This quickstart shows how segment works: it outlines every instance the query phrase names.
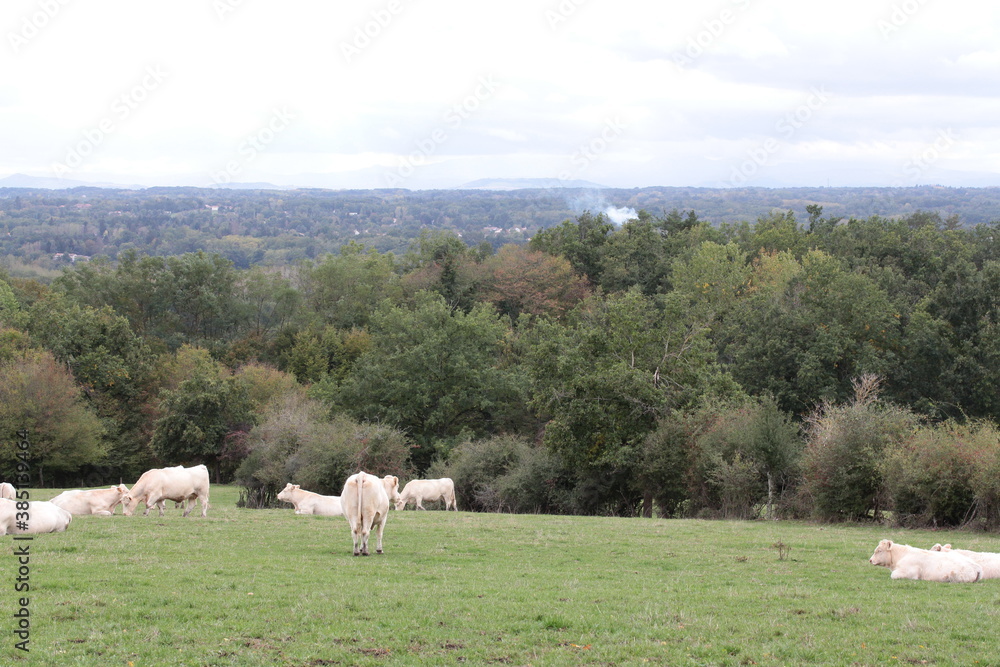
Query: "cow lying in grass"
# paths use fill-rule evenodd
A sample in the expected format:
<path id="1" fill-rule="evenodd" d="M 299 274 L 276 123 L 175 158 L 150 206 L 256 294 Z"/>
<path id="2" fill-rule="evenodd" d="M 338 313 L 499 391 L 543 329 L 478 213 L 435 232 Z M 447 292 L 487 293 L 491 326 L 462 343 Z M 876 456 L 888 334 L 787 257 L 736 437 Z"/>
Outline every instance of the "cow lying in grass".
<path id="1" fill-rule="evenodd" d="M 968 558 L 982 567 L 983 573 L 982 579 L 995 579 L 1000 578 L 1000 553 L 988 552 L 980 552 L 961 549 L 953 549 L 950 544 L 941 545 L 936 543 L 931 550 L 949 553 L 956 553 Z"/>
<path id="2" fill-rule="evenodd" d="M 0 499 L 0 535 L 13 534 L 33 534 L 65 531 L 72 520 L 72 515 L 67 511 L 47 501 L 32 501 L 27 503 L 27 510 L 21 510 L 17 507 L 19 503 L 8 499 Z"/>
<path id="3" fill-rule="evenodd" d="M 284 489 L 276 495 L 279 500 L 292 504 L 295 508 L 295 514 L 312 514 L 326 516 L 344 516 L 340 496 L 328 496 L 301 489 L 299 485 L 288 483 Z"/>
<path id="4" fill-rule="evenodd" d="M 52 503 L 68 511 L 74 515 L 93 515 L 112 516 L 119 505 L 130 490 L 123 484 L 104 489 L 96 489 L 74 490 L 65 491 L 51 499 Z"/>
<path id="5" fill-rule="evenodd" d="M 891 578 L 961 583 L 970 583 L 980 581 L 983 576 L 983 570 L 981 566 L 964 556 L 956 553 L 921 549 L 907 545 L 894 543 L 890 540 L 882 539 L 869 560 L 872 565 L 887 566 L 891 571 Z"/>

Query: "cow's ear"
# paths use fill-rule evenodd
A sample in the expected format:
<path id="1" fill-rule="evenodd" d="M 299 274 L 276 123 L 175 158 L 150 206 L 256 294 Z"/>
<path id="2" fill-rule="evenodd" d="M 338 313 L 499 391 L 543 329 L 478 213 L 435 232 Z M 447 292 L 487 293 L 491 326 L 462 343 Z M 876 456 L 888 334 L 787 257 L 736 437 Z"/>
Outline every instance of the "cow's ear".
<path id="1" fill-rule="evenodd" d="M 893 545 L 893 544 L 892 540 L 885 540 L 886 546 L 887 548 L 891 548 Z"/>

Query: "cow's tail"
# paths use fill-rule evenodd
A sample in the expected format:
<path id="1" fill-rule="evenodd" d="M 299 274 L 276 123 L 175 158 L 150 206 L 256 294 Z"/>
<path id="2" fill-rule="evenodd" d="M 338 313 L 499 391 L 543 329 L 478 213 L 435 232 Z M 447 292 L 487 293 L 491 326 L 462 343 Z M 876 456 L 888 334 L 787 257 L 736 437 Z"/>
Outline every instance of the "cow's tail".
<path id="1" fill-rule="evenodd" d="M 359 527 L 364 525 L 363 520 L 364 508 L 363 499 L 364 485 L 367 480 L 367 476 L 362 470 L 358 475 L 358 482 L 357 486 L 358 496 L 357 500 L 358 502 L 358 511 Z"/>

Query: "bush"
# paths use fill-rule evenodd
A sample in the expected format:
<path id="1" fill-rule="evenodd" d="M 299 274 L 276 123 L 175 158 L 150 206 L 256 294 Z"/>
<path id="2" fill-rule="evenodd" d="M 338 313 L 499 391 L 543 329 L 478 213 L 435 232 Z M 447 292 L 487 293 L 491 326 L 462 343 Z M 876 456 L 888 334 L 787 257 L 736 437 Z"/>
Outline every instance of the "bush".
<path id="1" fill-rule="evenodd" d="M 993 422 L 981 421 L 967 425 L 957 431 L 967 455 L 972 461 L 969 483 L 974 497 L 972 511 L 968 522 L 975 527 L 990 530 L 1000 529 L 1000 430 Z"/>
<path id="2" fill-rule="evenodd" d="M 570 504 L 568 472 L 558 455 L 545 448 L 535 446 L 522 438 L 511 436 L 496 436 L 488 439 L 467 441 L 456 446 L 451 452 L 446 464 L 437 463 L 430 468 L 429 475 L 451 477 L 455 484 L 457 500 L 461 508 L 474 511 L 530 513 L 564 513 Z"/>
<path id="3" fill-rule="evenodd" d="M 816 518 L 829 521 L 878 518 L 888 509 L 882 475 L 882 462 L 885 450 L 904 443 L 917 425 L 918 418 L 907 409 L 878 401 L 878 379 L 869 376 L 855 382 L 855 397 L 851 403 L 840 405 L 824 403 L 807 420 L 807 438 L 804 456 L 804 473 L 801 489 Z"/>
<path id="4" fill-rule="evenodd" d="M 300 390 L 280 396 L 270 403 L 265 412 L 262 423 L 251 431 L 248 437 L 249 452 L 236 473 L 236 481 L 245 488 L 254 505 L 263 507 L 277 505 L 276 494 L 289 482 L 300 484 L 303 488 L 326 495 L 339 495 L 348 476 L 361 470 L 380 476 L 390 474 L 405 478 L 408 474 L 409 445 L 401 431 L 382 425 L 360 424 L 344 416 L 329 418 L 327 408 L 318 402 L 306 398 Z"/>
<path id="5" fill-rule="evenodd" d="M 972 514 L 974 495 L 971 483 L 972 471 L 975 463 L 963 428 L 952 422 L 918 429 L 908 440 L 888 448 L 882 465 L 882 471 L 891 504 L 897 523 L 907 526 L 957 526 L 966 522 Z"/>

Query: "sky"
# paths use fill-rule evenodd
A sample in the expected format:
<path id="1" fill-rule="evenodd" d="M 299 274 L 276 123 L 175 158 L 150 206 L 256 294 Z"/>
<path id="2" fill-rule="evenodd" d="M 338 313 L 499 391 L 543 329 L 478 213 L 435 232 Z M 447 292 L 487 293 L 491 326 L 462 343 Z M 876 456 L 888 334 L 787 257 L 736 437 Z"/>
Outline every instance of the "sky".
<path id="1" fill-rule="evenodd" d="M 357 0 L 102 0 L 4 0 L 0 16 L 0 178 L 17 173 L 82 181 L 151 185 L 216 185 L 259 181 L 287 187 L 447 189 L 480 179 L 544 178 L 567 184 L 583 181 L 621 188 L 660 186 L 1000 186 L 1000 8 L 987 0 L 839 0 L 725 0 L 694 3 L 674 0 Z"/>

